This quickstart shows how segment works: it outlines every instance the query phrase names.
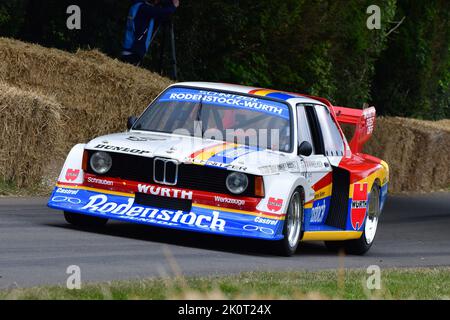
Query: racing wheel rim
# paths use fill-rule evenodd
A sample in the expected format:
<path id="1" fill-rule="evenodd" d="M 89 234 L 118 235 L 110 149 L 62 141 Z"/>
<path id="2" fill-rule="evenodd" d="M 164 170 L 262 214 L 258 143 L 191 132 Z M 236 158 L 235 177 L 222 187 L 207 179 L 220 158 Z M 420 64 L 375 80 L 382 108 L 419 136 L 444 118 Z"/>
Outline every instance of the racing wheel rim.
<path id="1" fill-rule="evenodd" d="M 292 248 L 296 246 L 300 235 L 301 227 L 301 198 L 300 194 L 297 190 L 293 195 L 287 211 L 287 234 L 289 246 Z"/>
<path id="2" fill-rule="evenodd" d="M 373 241 L 375 237 L 377 229 L 379 217 L 380 210 L 379 201 L 379 188 L 375 185 L 370 193 L 369 201 L 368 214 L 366 219 L 365 228 L 365 239 L 367 244 L 370 245 Z"/>

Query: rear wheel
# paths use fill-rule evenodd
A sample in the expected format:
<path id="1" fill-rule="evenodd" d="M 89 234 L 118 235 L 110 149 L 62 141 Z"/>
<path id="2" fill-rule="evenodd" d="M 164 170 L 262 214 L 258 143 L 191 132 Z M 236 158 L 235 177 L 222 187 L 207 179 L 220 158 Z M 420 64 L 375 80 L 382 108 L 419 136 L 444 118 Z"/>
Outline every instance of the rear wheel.
<path id="1" fill-rule="evenodd" d="M 66 222 L 75 226 L 84 227 L 100 227 L 105 225 L 108 221 L 108 219 L 104 218 L 96 217 L 85 215 L 68 212 L 64 212 L 64 215 Z"/>
<path id="2" fill-rule="evenodd" d="M 303 217 L 303 195 L 300 189 L 296 189 L 291 197 L 286 215 L 284 224 L 283 229 L 283 234 L 284 238 L 276 243 L 276 250 L 277 254 L 284 256 L 291 256 L 295 253 L 299 243 L 301 232 Z"/>
<path id="3" fill-rule="evenodd" d="M 325 244 L 329 250 L 333 251 L 337 251 L 342 250 L 350 254 L 360 255 L 364 254 L 369 250 L 372 245 L 375 238 L 376 233 L 380 214 L 380 190 L 377 184 L 374 184 L 370 193 L 369 198 L 369 205 L 366 216 L 365 225 L 362 236 L 358 239 L 345 241 L 326 241 Z"/>

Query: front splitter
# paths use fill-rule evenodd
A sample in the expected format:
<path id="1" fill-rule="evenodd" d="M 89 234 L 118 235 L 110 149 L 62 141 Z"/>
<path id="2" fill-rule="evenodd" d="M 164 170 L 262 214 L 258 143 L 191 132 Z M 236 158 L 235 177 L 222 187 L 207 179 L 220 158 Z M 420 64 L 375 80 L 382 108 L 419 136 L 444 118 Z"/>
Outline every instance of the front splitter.
<path id="1" fill-rule="evenodd" d="M 270 240 L 279 240 L 283 238 L 281 232 L 283 225 L 283 219 L 270 219 L 253 212 L 246 212 L 235 210 L 229 212 L 226 208 L 205 206 L 194 203 L 190 212 L 163 208 L 158 208 L 135 203 L 134 195 L 92 189 L 81 186 L 56 186 L 47 204 L 50 208 L 75 213 L 134 223 L 190 231 L 229 236 Z"/>

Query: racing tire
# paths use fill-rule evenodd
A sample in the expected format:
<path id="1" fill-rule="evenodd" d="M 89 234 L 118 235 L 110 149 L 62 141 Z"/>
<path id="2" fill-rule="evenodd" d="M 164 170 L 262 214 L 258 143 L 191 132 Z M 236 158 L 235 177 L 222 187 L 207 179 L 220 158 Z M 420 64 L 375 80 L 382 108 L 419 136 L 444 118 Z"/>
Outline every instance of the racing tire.
<path id="1" fill-rule="evenodd" d="M 381 211 L 380 208 L 380 189 L 378 185 L 374 183 L 369 196 L 369 203 L 368 212 L 366 216 L 363 233 L 359 239 L 343 241 L 325 241 L 325 244 L 328 250 L 335 252 L 343 252 L 348 254 L 357 255 L 362 255 L 366 253 L 371 247 L 373 243 L 376 233 L 379 219 Z"/>
<path id="2" fill-rule="evenodd" d="M 66 221 L 67 222 L 72 225 L 80 227 L 101 227 L 105 225 L 108 221 L 108 219 L 104 218 L 96 217 L 85 215 L 68 212 L 64 212 L 64 217 Z"/>
<path id="3" fill-rule="evenodd" d="M 276 242 L 275 247 L 275 252 L 279 255 L 288 257 L 294 255 L 296 251 L 299 244 L 301 238 L 303 221 L 304 205 L 304 197 L 303 193 L 301 189 L 296 189 L 292 195 L 290 199 L 283 227 L 283 239 Z"/>

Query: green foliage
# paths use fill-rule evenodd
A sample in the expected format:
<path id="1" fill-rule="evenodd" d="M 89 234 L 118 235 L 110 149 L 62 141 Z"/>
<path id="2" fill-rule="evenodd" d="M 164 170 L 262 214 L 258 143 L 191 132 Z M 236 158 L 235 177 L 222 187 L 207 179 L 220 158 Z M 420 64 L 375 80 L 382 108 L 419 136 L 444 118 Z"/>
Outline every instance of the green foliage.
<path id="1" fill-rule="evenodd" d="M 264 0 L 184 0 L 174 18 L 176 31 L 177 55 L 181 80 L 199 80 L 237 83 L 307 93 L 326 97 L 336 104 L 359 107 L 366 102 L 373 103 L 381 114 L 407 116 L 431 119 L 449 117 L 450 83 L 450 4 L 448 0 L 417 1 L 413 0 L 286 0 L 282 1 Z M 97 48 L 112 56 L 118 56 L 130 1 L 98 0 L 18 0 L 0 2 L 0 35 L 73 51 L 81 47 Z M 78 4 L 82 10 L 82 31 L 69 31 L 66 27 L 66 7 L 71 4 Z M 381 8 L 382 30 L 369 30 L 366 26 L 368 15 L 365 10 L 374 3 Z M 162 37 L 158 36 L 143 66 L 159 71 L 159 52 Z M 404 21 L 395 31 L 386 36 L 404 16 Z M 167 69 L 167 58 L 163 70 Z"/>
<path id="2" fill-rule="evenodd" d="M 12 1 L 0 0 L 0 36 L 11 37 L 26 41 L 33 42 L 49 47 L 54 47 L 72 51 L 82 48 L 99 48 L 109 54 L 118 54 L 129 5 L 126 1 L 104 0 L 91 1 L 87 0 L 18 0 Z M 68 15 L 66 11 L 68 7 L 74 4 L 80 6 L 81 10 L 82 26 L 81 30 L 68 30 L 66 26 Z"/>
<path id="3" fill-rule="evenodd" d="M 389 47 L 381 56 L 377 64 L 377 72 L 373 82 L 374 102 L 384 114 L 414 117 L 429 119 L 450 118 L 450 80 L 450 9 L 449 2 L 445 0 L 431 0 L 426 2 L 410 0 L 401 0 L 397 2 L 399 6 L 395 21 L 405 17 L 404 23 L 389 38 Z"/>
<path id="4" fill-rule="evenodd" d="M 16 36 L 23 21 L 21 17 L 21 11 L 23 11 L 24 1 L 19 0 L 15 1 L 0 1 L 0 31 L 2 36 L 8 37 L 12 37 Z"/>
<path id="5" fill-rule="evenodd" d="M 368 30 L 366 26 L 366 9 L 373 1 L 350 0 L 345 2 L 320 0 L 310 1 L 289 0 L 276 2 L 270 0 L 247 1 L 221 3 L 220 7 L 215 0 L 208 7 L 208 16 L 200 17 L 184 25 L 182 20 L 177 25 L 181 32 L 180 39 L 196 39 L 196 43 L 188 41 L 181 44 L 183 55 L 189 52 L 188 57 L 202 57 L 199 63 L 195 61 L 183 61 L 182 65 L 190 65 L 196 78 L 217 81 L 237 82 L 250 85 L 277 88 L 325 96 L 337 103 L 358 107 L 370 99 L 370 85 L 374 70 L 374 63 L 384 48 L 386 27 L 379 31 Z M 383 27 L 394 16 L 396 3 L 392 0 L 378 1 L 383 11 Z M 225 30 L 208 32 L 195 31 L 218 26 L 217 19 L 221 19 L 219 25 L 225 26 Z M 186 6 L 184 10 L 192 12 L 188 16 L 194 16 L 201 5 L 197 3 L 197 8 Z M 217 34 L 228 35 L 217 38 Z M 203 24 L 199 29 L 195 24 Z M 204 68 L 205 64 L 211 68 Z M 180 61 L 185 57 L 181 56 Z"/>

